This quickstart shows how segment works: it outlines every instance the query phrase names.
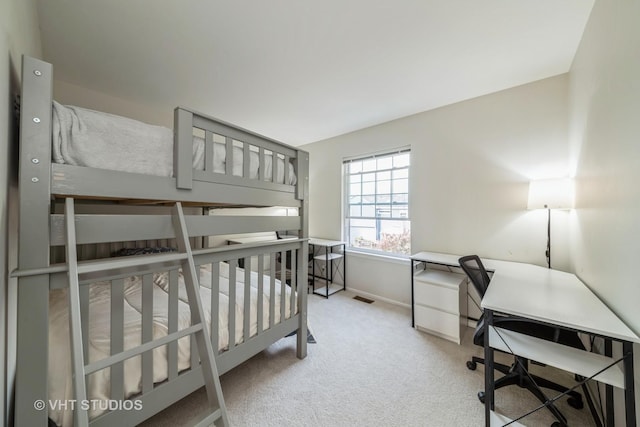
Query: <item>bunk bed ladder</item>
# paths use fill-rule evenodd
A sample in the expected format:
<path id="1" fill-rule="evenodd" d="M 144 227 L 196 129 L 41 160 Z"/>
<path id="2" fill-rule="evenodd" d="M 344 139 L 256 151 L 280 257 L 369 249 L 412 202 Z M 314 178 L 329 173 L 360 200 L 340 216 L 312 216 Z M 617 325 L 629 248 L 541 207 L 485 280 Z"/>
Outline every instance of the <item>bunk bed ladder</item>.
<path id="1" fill-rule="evenodd" d="M 66 254 L 68 271 L 69 287 L 69 314 L 72 363 L 72 379 L 74 395 L 76 402 L 82 402 L 87 400 L 85 367 L 84 358 L 84 351 L 82 337 L 80 296 L 76 242 L 74 203 L 74 198 L 66 198 L 65 203 Z M 74 409 L 74 426 L 88 426 L 88 412 L 82 405 L 76 405 Z"/>
<path id="2" fill-rule="evenodd" d="M 228 426 L 229 424 L 216 365 L 210 336 L 206 323 L 199 290 L 198 276 L 192 252 L 181 202 L 175 202 L 173 218 L 177 244 L 180 252 L 186 253 L 187 257 L 182 263 L 182 270 L 190 308 L 192 325 L 202 325 L 200 329 L 195 332 L 195 336 L 200 358 L 208 400 L 212 412 L 202 420 L 195 425 L 203 427 L 213 424 L 219 425 L 216 421 L 220 421 L 222 426 Z"/>
<path id="3" fill-rule="evenodd" d="M 214 425 L 229 426 L 229 424 L 214 356 L 200 298 L 198 276 L 189 240 L 183 211 L 181 203 L 177 202 L 174 209 L 173 222 L 178 248 L 181 252 L 187 255 L 181 265 L 188 297 L 191 315 L 191 322 L 201 364 L 208 401 L 211 411 L 194 425 L 200 427 Z M 85 355 L 88 359 L 88 352 L 83 347 L 82 332 L 81 299 L 80 293 L 75 224 L 74 198 L 66 198 L 65 203 L 66 254 L 68 270 L 69 288 L 69 313 L 74 397 L 76 402 L 82 402 L 87 400 L 86 381 L 87 369 L 90 365 L 85 364 Z M 74 426 L 89 426 L 88 414 L 81 404 L 77 404 L 74 411 Z"/>

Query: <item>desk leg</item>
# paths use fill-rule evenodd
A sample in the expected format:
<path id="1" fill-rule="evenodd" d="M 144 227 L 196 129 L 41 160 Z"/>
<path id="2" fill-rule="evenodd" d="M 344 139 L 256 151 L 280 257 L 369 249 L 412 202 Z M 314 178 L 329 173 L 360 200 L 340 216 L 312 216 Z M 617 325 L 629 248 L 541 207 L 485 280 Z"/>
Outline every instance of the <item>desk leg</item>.
<path id="1" fill-rule="evenodd" d="M 326 297 L 328 300 L 329 296 L 329 290 L 330 274 L 332 274 L 332 264 L 330 264 L 329 259 L 329 248 L 327 245 L 325 248 L 325 269 L 326 291 Z M 328 269 L 329 271 L 326 270 Z M 332 281 L 332 276 L 331 279 Z"/>
<path id="2" fill-rule="evenodd" d="M 494 408 L 494 369 L 493 350 L 489 342 L 489 330 L 493 323 L 493 311 L 491 310 L 485 309 L 484 313 L 485 319 L 484 332 L 485 374 L 485 423 L 486 427 L 491 427 L 491 412 Z"/>
<path id="3" fill-rule="evenodd" d="M 411 275 L 410 273 L 411 281 L 411 326 L 415 328 L 415 323 L 414 302 L 414 262 L 412 258 L 410 261 Z"/>
<path id="4" fill-rule="evenodd" d="M 635 393 L 634 388 L 634 378 L 633 355 L 633 343 L 626 341 L 623 342 L 624 366 L 625 403 L 626 417 L 626 423 L 627 427 L 636 427 L 636 422 Z"/>
<path id="5" fill-rule="evenodd" d="M 342 250 L 343 258 L 342 256 L 343 280 L 343 290 L 346 291 L 346 244 L 343 244 L 342 246 Z"/>
<path id="6" fill-rule="evenodd" d="M 614 415 L 613 392 L 613 386 L 608 384 L 605 387 L 605 401 L 606 409 L 605 422 L 605 426 L 610 427 L 614 427 L 615 423 Z M 612 357 L 612 340 L 605 337 L 604 344 L 604 348 L 605 356 Z"/>
<path id="7" fill-rule="evenodd" d="M 311 260 L 312 266 L 312 293 L 316 294 L 315 293 L 315 280 L 316 276 L 315 271 L 315 246 L 311 245 L 309 245 L 311 252 L 312 250 L 312 255 L 313 255 Z"/>

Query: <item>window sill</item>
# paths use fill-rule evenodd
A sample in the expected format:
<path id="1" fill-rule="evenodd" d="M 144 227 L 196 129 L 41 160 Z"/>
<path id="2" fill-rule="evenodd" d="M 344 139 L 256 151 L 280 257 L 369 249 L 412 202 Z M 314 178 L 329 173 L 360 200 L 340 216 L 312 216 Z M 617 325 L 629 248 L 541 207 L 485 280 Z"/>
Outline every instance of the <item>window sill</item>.
<path id="1" fill-rule="evenodd" d="M 349 256 L 358 257 L 356 258 L 374 259 L 386 262 L 397 264 L 405 265 L 409 265 L 410 261 L 409 257 L 404 257 L 396 255 L 389 255 L 377 253 L 359 251 L 356 249 L 350 248 L 345 251 Z"/>

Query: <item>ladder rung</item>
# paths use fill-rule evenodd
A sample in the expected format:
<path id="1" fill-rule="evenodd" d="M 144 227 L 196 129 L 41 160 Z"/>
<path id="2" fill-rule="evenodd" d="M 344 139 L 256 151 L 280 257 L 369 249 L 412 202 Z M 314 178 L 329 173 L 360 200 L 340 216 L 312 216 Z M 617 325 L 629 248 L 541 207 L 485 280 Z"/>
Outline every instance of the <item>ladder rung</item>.
<path id="1" fill-rule="evenodd" d="M 199 323 L 150 342 L 145 343 L 132 349 L 127 350 L 117 354 L 100 360 L 96 362 L 85 365 L 85 370 L 84 374 L 88 375 L 111 366 L 117 363 L 138 355 L 155 348 L 177 340 L 183 337 L 203 330 L 203 324 Z"/>
<path id="2" fill-rule="evenodd" d="M 215 411 L 208 415 L 200 421 L 194 424 L 194 427 L 208 427 L 214 423 L 216 421 L 222 418 L 222 412 L 220 408 L 219 408 L 215 410 Z"/>
<path id="3" fill-rule="evenodd" d="M 78 262 L 78 274 L 84 274 L 103 271 L 122 269 L 155 264 L 170 263 L 187 259 L 187 254 L 183 253 L 171 253 L 167 254 L 153 254 L 141 256 L 136 256 L 124 258 L 125 259 L 117 258 L 107 259 L 96 261 Z"/>

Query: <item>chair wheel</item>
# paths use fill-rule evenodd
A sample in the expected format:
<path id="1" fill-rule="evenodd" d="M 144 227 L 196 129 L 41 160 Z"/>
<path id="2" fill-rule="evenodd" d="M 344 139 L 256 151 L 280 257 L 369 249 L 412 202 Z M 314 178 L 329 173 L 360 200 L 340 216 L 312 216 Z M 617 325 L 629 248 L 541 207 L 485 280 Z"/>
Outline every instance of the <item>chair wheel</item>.
<path id="1" fill-rule="evenodd" d="M 560 422 L 556 421 L 550 425 L 552 426 L 550 427 L 562 427 L 562 424 Z"/>
<path id="2" fill-rule="evenodd" d="M 485 392 L 481 391 L 477 394 L 479 401 L 484 404 L 485 402 Z"/>
<path id="3" fill-rule="evenodd" d="M 476 370 L 477 366 L 477 363 L 473 361 L 468 361 L 467 360 L 466 365 L 469 370 Z"/>
<path id="4" fill-rule="evenodd" d="M 584 406 L 583 402 L 581 397 L 579 398 L 571 396 L 567 399 L 567 403 L 572 407 L 579 410 L 583 408 Z"/>

